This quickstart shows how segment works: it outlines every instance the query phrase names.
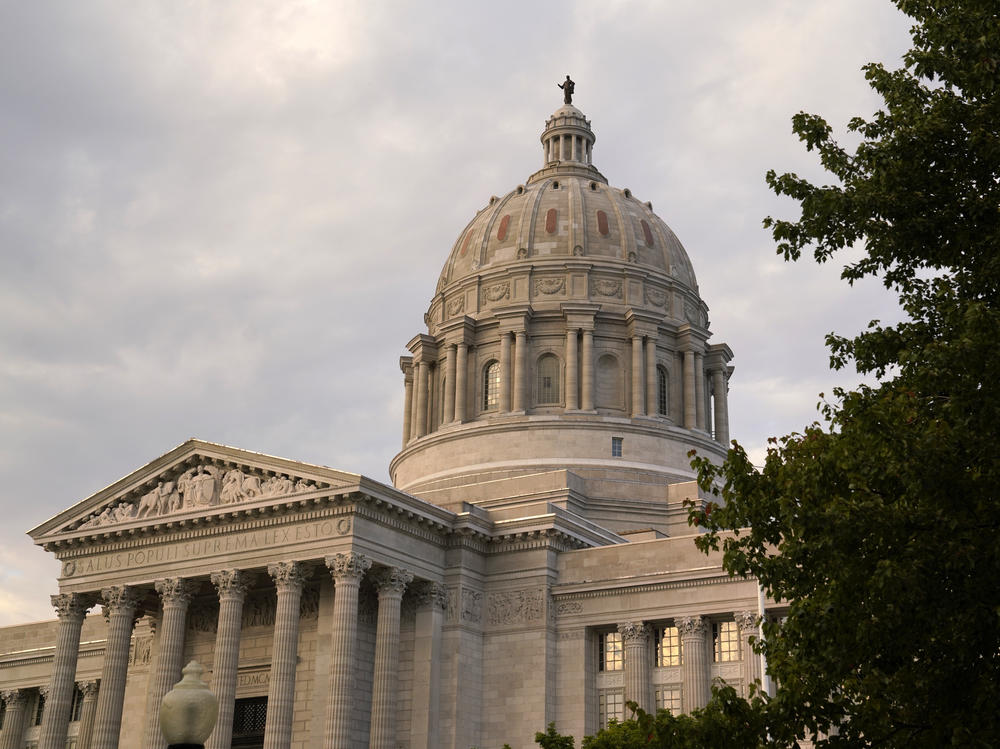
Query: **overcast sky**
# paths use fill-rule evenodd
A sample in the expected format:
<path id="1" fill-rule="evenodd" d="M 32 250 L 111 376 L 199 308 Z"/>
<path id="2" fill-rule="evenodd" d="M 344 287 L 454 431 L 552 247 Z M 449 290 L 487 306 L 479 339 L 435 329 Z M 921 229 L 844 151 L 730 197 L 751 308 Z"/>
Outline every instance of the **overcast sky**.
<path id="1" fill-rule="evenodd" d="M 556 84 L 569 72 L 577 83 L 574 103 L 590 118 L 597 137 L 593 161 L 615 186 L 628 187 L 671 226 L 689 251 L 709 310 L 714 339 L 735 351 L 730 431 L 759 458 L 767 437 L 800 429 L 816 417 L 817 393 L 854 380 L 829 373 L 823 334 L 858 330 L 870 319 L 896 316 L 893 300 L 876 282 L 851 288 L 839 280 L 839 265 L 784 264 L 760 221 L 769 214 L 792 216 L 794 204 L 771 197 L 762 178 L 768 167 L 823 178 L 790 129 L 790 117 L 800 109 L 825 115 L 835 128 L 878 107 L 859 69 L 873 59 L 895 66 L 908 42 L 908 20 L 882 0 L 801 0 L 629 2 L 209 2 L 32 2 L 0 7 L 0 625 L 49 618 L 58 565 L 23 532 L 193 436 L 387 479 L 387 464 L 400 445 L 403 387 L 397 359 L 417 332 L 442 266 L 459 232 L 492 195 L 503 195 L 541 166 L 540 131 L 562 99 Z"/>

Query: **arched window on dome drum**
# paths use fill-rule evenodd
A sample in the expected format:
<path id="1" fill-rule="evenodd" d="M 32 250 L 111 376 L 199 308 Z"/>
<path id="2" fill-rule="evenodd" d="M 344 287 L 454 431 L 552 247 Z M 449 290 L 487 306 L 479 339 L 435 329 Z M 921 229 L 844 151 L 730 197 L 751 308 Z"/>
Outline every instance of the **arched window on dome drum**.
<path id="1" fill-rule="evenodd" d="M 660 416 L 668 416 L 668 380 L 666 370 L 661 366 L 657 366 L 657 402 L 658 406 L 657 411 Z"/>
<path id="2" fill-rule="evenodd" d="M 489 410 L 493 410 L 498 409 L 500 385 L 500 366 L 498 361 L 492 360 L 485 365 L 483 372 L 483 394 L 482 407 L 484 411 Z"/>
<path id="3" fill-rule="evenodd" d="M 622 409 L 624 401 L 622 383 L 622 370 L 618 361 L 612 354 L 604 354 L 598 358 L 596 370 L 597 378 L 595 406 L 599 408 Z"/>
<path id="4" fill-rule="evenodd" d="M 560 364 L 558 358 L 552 354 L 544 354 L 538 360 L 536 369 L 537 373 L 537 380 L 536 401 L 538 405 L 560 404 Z"/>

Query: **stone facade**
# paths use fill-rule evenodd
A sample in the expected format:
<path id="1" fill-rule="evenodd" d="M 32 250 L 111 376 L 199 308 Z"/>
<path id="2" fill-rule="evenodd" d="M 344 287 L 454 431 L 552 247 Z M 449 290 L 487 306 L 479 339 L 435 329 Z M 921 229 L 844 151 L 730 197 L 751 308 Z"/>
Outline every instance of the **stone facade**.
<path id="1" fill-rule="evenodd" d="M 688 464 L 688 450 L 720 458 L 728 441 L 727 395 L 732 353 L 725 344 L 709 344 L 708 317 L 685 249 L 649 205 L 612 186 L 591 164 L 595 137 L 583 113 L 567 103 L 548 120 L 542 136 L 544 166 L 520 186 L 491 202 L 463 229 L 449 256 L 420 333 L 401 362 L 405 400 L 402 449 L 390 466 L 394 487 L 354 474 L 192 439 L 29 532 L 62 562 L 55 621 L 0 629 L 0 749 L 137 749 L 164 745 L 157 731 L 157 706 L 187 660 L 198 659 L 220 701 L 220 720 L 208 747 L 438 749 L 528 747 L 547 722 L 581 738 L 623 711 L 624 700 L 682 711 L 704 704 L 713 678 L 745 687 L 762 673 L 749 644 L 756 633 L 758 597 L 755 581 L 728 578 L 715 557 L 696 551 L 685 503 L 702 503 Z"/>

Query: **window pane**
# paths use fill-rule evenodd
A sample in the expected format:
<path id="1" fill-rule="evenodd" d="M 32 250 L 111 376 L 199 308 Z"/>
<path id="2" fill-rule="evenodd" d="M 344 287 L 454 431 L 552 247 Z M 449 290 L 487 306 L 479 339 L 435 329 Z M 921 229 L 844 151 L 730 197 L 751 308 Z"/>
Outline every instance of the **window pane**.
<path id="1" fill-rule="evenodd" d="M 498 403 L 500 384 L 500 367 L 498 361 L 492 361 L 486 367 L 484 371 L 483 410 L 490 410 L 498 407 Z"/>
<path id="2" fill-rule="evenodd" d="M 682 702 L 681 689 L 678 687 L 658 687 L 655 692 L 655 705 L 657 709 L 662 709 L 670 711 L 673 715 L 679 715 L 682 710 Z"/>
<path id="3" fill-rule="evenodd" d="M 612 437 L 612 457 L 622 457 L 623 445 L 623 438 L 619 437 Z"/>
<path id="4" fill-rule="evenodd" d="M 538 381 L 537 386 L 537 403 L 542 404 L 556 404 L 560 403 L 559 370 L 559 360 L 553 355 L 547 354 L 539 358 L 537 366 Z"/>
<path id="5" fill-rule="evenodd" d="M 656 665 L 660 667 L 677 666 L 681 664 L 681 644 L 678 629 L 674 626 L 659 628 L 656 647 Z"/>
<path id="6" fill-rule="evenodd" d="M 624 694 L 619 690 L 602 690 L 599 694 L 599 706 L 598 715 L 601 728 L 605 728 L 612 719 L 620 722 L 624 720 Z"/>
<path id="7" fill-rule="evenodd" d="M 667 376 L 664 368 L 657 368 L 658 405 L 658 414 L 665 416 L 668 414 L 668 403 Z"/>
<path id="8" fill-rule="evenodd" d="M 614 632 L 600 635 L 600 659 L 599 670 L 604 671 L 618 671 L 623 669 L 624 660 L 623 645 L 620 633 Z"/>
<path id="9" fill-rule="evenodd" d="M 720 622 L 713 624 L 714 658 L 716 662 L 740 661 L 738 628 L 735 622 Z"/>

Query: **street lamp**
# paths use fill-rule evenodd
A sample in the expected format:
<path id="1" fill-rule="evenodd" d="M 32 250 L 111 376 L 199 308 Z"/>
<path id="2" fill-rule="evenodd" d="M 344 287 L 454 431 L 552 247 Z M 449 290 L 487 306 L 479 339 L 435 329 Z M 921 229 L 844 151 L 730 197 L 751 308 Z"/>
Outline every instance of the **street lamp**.
<path id="1" fill-rule="evenodd" d="M 183 678 L 164 696 L 160 709 L 160 720 L 161 730 L 169 746 L 168 749 L 203 749 L 204 743 L 212 732 L 218 718 L 218 700 L 201 679 L 204 668 L 196 661 L 192 661 L 182 670 Z"/>

